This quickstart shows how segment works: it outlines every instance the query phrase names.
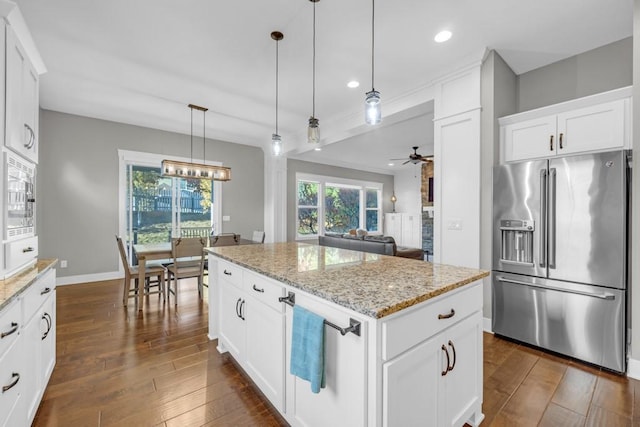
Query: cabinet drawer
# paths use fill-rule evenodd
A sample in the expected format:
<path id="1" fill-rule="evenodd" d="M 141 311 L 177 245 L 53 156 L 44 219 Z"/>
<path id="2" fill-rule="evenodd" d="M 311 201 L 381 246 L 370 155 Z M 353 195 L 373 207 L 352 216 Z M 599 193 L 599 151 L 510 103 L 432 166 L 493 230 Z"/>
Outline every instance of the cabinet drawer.
<path id="1" fill-rule="evenodd" d="M 0 358 L 0 390 L 4 387 L 11 387 L 5 391 L 0 393 L 0 425 L 5 425 L 8 416 L 13 413 L 14 408 L 18 402 L 23 390 L 23 381 L 20 377 L 24 372 L 22 361 L 21 340 L 16 340 L 5 355 Z"/>
<path id="2" fill-rule="evenodd" d="M 283 309 L 283 305 L 277 298 L 284 296 L 284 287 L 278 283 L 267 278 L 245 270 L 244 275 L 244 282 L 245 290 L 257 300 L 271 307 L 281 313 Z"/>
<path id="3" fill-rule="evenodd" d="M 23 324 L 26 324 L 31 317 L 35 314 L 38 309 L 53 293 L 55 289 L 55 270 L 52 269 L 38 279 L 28 288 L 23 297 Z"/>
<path id="4" fill-rule="evenodd" d="M 38 257 L 38 236 L 34 236 L 28 238 L 10 242 L 5 244 L 5 262 L 7 271 L 11 271 L 17 269 Z"/>
<path id="5" fill-rule="evenodd" d="M 235 264 L 223 260 L 219 260 L 218 273 L 220 279 L 233 284 L 240 287 L 242 286 L 242 279 L 243 269 Z"/>
<path id="6" fill-rule="evenodd" d="M 19 335 L 19 328 L 23 326 L 21 312 L 21 303 L 16 299 L 9 307 L 4 309 L 0 315 L 0 359 L 5 352 L 17 339 Z"/>
<path id="7" fill-rule="evenodd" d="M 482 309 L 482 282 L 478 281 L 473 284 L 454 290 L 433 302 L 427 301 L 414 307 L 406 313 L 383 322 L 382 327 L 382 360 L 390 360 L 410 348 L 465 318 L 474 312 Z"/>

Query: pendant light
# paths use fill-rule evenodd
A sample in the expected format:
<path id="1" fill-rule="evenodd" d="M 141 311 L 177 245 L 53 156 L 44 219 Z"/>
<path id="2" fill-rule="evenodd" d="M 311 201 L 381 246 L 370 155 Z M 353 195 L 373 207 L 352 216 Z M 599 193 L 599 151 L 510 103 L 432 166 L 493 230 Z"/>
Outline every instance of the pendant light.
<path id="1" fill-rule="evenodd" d="M 278 132 L 278 98 L 279 78 L 279 53 L 278 49 L 279 41 L 283 39 L 284 35 L 278 31 L 272 31 L 271 34 L 271 38 L 276 41 L 276 69 L 275 78 L 276 76 L 275 85 L 276 92 L 275 101 L 275 133 L 272 134 L 272 154 L 277 157 L 281 155 L 282 151 L 282 142 L 281 137 Z"/>
<path id="2" fill-rule="evenodd" d="M 308 143 L 314 144 L 318 144 L 320 140 L 319 124 L 319 120 L 315 116 L 315 82 L 316 48 L 316 18 L 315 9 L 316 3 L 321 0 L 310 0 L 313 4 L 313 68 L 312 83 L 313 81 L 312 90 L 312 114 L 308 122 Z"/>
<path id="3" fill-rule="evenodd" d="M 374 89 L 374 58 L 375 36 L 375 29 L 374 25 L 375 21 L 375 0 L 372 0 L 372 23 L 371 50 L 372 90 L 366 93 L 365 102 L 365 120 L 367 124 L 374 125 L 380 123 L 381 119 L 381 104 L 380 93 Z"/>
<path id="4" fill-rule="evenodd" d="M 206 153 L 205 120 L 207 108 L 192 104 L 187 105 L 191 111 L 191 161 L 190 163 L 164 159 L 161 164 L 161 175 L 164 176 L 193 179 L 203 179 L 223 181 L 229 181 L 231 178 L 231 169 L 227 167 L 211 165 L 206 165 Z M 204 164 L 193 163 L 193 110 L 203 111 L 203 158 Z"/>

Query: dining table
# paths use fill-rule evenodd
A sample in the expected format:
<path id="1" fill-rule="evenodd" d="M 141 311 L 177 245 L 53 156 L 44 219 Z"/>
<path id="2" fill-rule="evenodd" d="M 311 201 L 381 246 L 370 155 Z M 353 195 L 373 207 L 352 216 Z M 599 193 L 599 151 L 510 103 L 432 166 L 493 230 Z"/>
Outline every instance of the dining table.
<path id="1" fill-rule="evenodd" d="M 138 261 L 139 279 L 139 283 L 145 283 L 145 271 L 147 261 L 163 259 L 173 259 L 171 242 L 159 242 L 161 243 L 134 244 L 133 249 Z M 216 239 L 216 235 L 211 237 L 212 246 L 230 246 L 237 245 L 260 244 L 252 240 L 244 239 L 239 237 L 231 239 Z M 138 292 L 138 311 L 142 311 L 144 298 L 144 292 Z"/>

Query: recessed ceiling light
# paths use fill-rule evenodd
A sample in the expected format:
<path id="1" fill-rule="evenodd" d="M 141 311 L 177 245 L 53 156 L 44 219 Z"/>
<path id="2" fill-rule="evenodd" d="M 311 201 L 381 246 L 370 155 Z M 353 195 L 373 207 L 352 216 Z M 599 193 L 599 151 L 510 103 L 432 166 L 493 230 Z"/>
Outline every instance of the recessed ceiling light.
<path id="1" fill-rule="evenodd" d="M 388 163 L 388 166 L 394 166 L 394 163 Z"/>
<path id="2" fill-rule="evenodd" d="M 359 87 L 360 83 L 358 81 L 352 80 L 347 83 L 347 86 L 350 88 L 355 88 Z"/>
<path id="3" fill-rule="evenodd" d="M 444 30 L 440 32 L 434 37 L 435 42 L 441 43 L 447 41 L 451 38 L 452 34 L 451 32 L 447 30 Z"/>
<path id="4" fill-rule="evenodd" d="M 315 146 L 314 151 L 320 151 L 323 149 L 320 147 L 316 147 Z"/>

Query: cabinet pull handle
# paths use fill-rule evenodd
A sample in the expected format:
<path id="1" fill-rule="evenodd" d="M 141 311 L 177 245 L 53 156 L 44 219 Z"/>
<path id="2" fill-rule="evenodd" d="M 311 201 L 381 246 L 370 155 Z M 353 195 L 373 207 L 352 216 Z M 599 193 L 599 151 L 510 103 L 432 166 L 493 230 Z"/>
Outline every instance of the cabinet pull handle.
<path id="1" fill-rule="evenodd" d="M 240 305 L 240 316 L 242 320 L 246 320 L 244 316 L 244 310 L 245 300 L 242 300 L 241 304 Z"/>
<path id="2" fill-rule="evenodd" d="M 448 375 L 447 374 L 449 370 L 450 360 L 448 351 L 444 344 L 441 347 L 442 351 L 444 351 L 446 355 L 447 361 L 447 368 L 443 371 L 441 373 L 442 376 Z"/>
<path id="3" fill-rule="evenodd" d="M 239 305 L 241 301 L 241 298 L 239 298 L 236 303 L 236 313 L 237 317 L 241 317 L 239 309 Z"/>
<path id="4" fill-rule="evenodd" d="M 51 319 L 48 313 L 44 313 L 42 317 L 42 319 L 46 321 L 47 325 L 47 329 L 43 334 L 41 338 L 41 340 L 42 340 L 46 339 L 51 329 Z"/>
<path id="5" fill-rule="evenodd" d="M 552 135 L 550 135 L 550 151 L 553 151 L 553 140 L 554 136 Z"/>
<path id="6" fill-rule="evenodd" d="M 253 290 L 257 292 L 264 293 L 264 288 L 260 289 L 261 288 L 257 288 L 255 284 L 253 284 Z"/>
<path id="7" fill-rule="evenodd" d="M 442 320 L 443 319 L 447 319 L 452 318 L 455 314 L 455 310 L 452 308 L 450 311 L 450 313 L 444 314 L 438 314 L 438 319 Z"/>
<path id="8" fill-rule="evenodd" d="M 450 339 L 448 342 L 448 345 L 452 348 L 453 354 L 453 362 L 451 366 L 451 367 L 448 368 L 448 371 L 452 371 L 454 369 L 456 362 L 456 351 L 454 345 Z"/>
<path id="9" fill-rule="evenodd" d="M 560 133 L 559 136 L 559 148 L 562 149 L 563 149 L 563 133 Z"/>
<path id="10" fill-rule="evenodd" d="M 7 336 L 11 335 L 17 331 L 18 329 L 18 323 L 14 322 L 11 322 L 11 327 L 12 329 L 7 332 L 2 332 L 0 335 L 0 339 L 2 339 L 6 337 Z"/>
<path id="11" fill-rule="evenodd" d="M 225 269 L 224 272 L 225 275 L 231 276 L 233 274 Z"/>
<path id="12" fill-rule="evenodd" d="M 40 295 L 43 295 L 48 293 L 51 292 L 51 288 L 47 287 L 41 291 Z"/>
<path id="13" fill-rule="evenodd" d="M 10 384 L 2 387 L 2 393 L 3 393 L 9 390 L 15 386 L 19 382 L 20 378 L 20 375 L 21 374 L 13 372 L 15 373 L 12 373 L 12 378 L 17 378 Z"/>
<path id="14" fill-rule="evenodd" d="M 23 144 L 25 148 L 30 149 L 32 148 L 35 143 L 35 134 L 32 128 L 26 123 L 24 125 L 27 130 L 29 133 L 29 140 L 27 143 Z"/>
<path id="15" fill-rule="evenodd" d="M 23 248 L 22 251 L 23 253 L 32 252 L 36 249 L 33 247 L 25 247 L 27 248 Z"/>

